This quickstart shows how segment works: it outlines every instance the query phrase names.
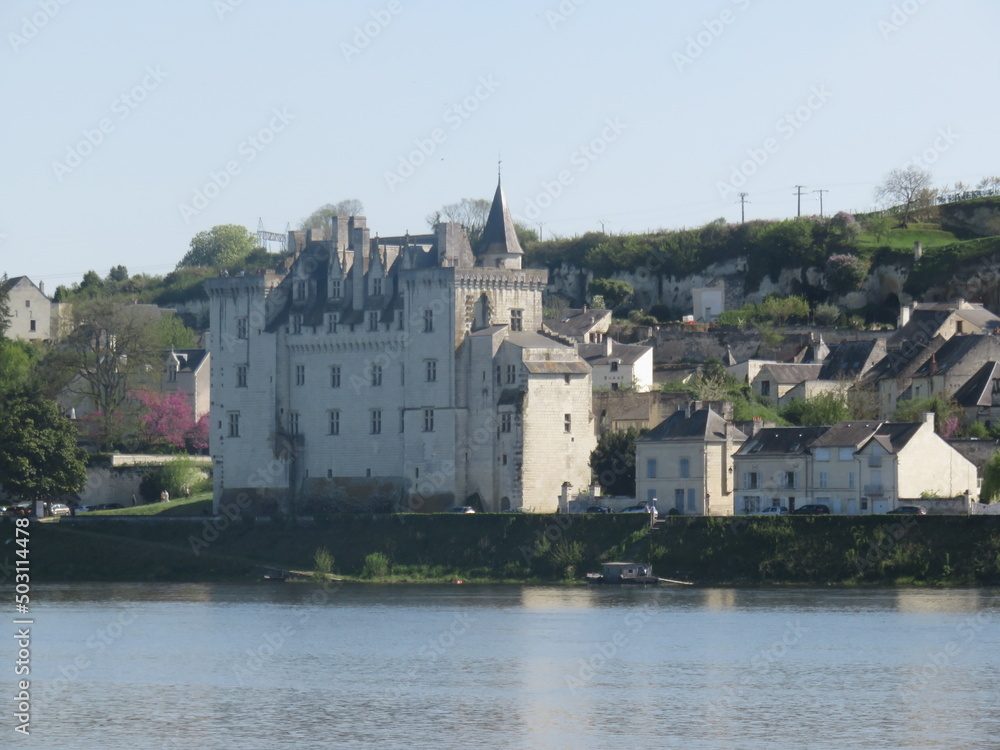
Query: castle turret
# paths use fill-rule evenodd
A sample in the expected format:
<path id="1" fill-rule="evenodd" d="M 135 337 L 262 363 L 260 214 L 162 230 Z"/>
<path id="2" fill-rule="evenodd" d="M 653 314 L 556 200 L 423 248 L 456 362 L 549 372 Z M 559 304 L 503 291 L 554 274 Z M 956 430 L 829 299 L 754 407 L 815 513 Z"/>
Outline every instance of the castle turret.
<path id="1" fill-rule="evenodd" d="M 507 206 L 499 180 L 491 208 L 476 255 L 476 264 L 480 266 L 513 269 L 521 269 L 523 251 L 518 240 L 515 226 Z"/>

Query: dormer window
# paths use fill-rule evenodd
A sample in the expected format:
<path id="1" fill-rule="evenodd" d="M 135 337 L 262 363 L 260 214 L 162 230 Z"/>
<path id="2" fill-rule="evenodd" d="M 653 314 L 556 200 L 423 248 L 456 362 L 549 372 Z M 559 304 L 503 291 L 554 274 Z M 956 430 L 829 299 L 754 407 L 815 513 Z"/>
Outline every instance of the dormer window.
<path id="1" fill-rule="evenodd" d="M 383 278 L 374 278 L 372 281 L 372 292 L 373 296 L 378 296 L 382 295 L 382 290 Z"/>
<path id="2" fill-rule="evenodd" d="M 368 313 L 368 331 L 378 331 L 379 314 L 376 310 Z"/>
<path id="3" fill-rule="evenodd" d="M 306 297 L 306 282 L 300 281 L 296 282 L 295 289 L 295 296 L 296 300 L 304 300 Z"/>
<path id="4" fill-rule="evenodd" d="M 340 280 L 330 280 L 330 297 L 334 299 L 340 299 L 342 295 L 342 284 Z"/>
<path id="5" fill-rule="evenodd" d="M 177 378 L 178 367 L 176 363 L 171 363 L 168 367 L 168 382 L 175 382 Z"/>

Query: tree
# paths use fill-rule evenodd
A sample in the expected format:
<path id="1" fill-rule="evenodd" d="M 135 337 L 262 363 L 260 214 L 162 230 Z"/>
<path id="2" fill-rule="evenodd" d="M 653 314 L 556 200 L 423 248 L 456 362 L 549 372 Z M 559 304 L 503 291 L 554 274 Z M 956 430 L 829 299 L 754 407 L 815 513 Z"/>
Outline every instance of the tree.
<path id="1" fill-rule="evenodd" d="M 925 413 L 931 412 L 935 413 L 935 432 L 946 439 L 951 438 L 958 429 L 961 422 L 962 410 L 952 399 L 936 396 L 932 397 L 902 400 L 898 402 L 893 417 L 894 422 L 923 422 Z"/>
<path id="2" fill-rule="evenodd" d="M 892 223 L 888 216 L 878 214 L 870 217 L 864 223 L 865 230 L 874 236 L 877 242 L 883 242 L 892 230 Z"/>
<path id="3" fill-rule="evenodd" d="M 615 309 L 627 302 L 634 292 L 634 288 L 629 282 L 621 280 L 604 278 L 592 280 L 588 287 L 588 292 L 595 297 L 599 296 L 603 298 L 609 309 Z"/>
<path id="4" fill-rule="evenodd" d="M 61 414 L 57 403 L 43 397 L 37 390 L 21 389 L 0 396 L 0 483 L 8 491 L 31 500 L 42 500 L 81 490 L 87 480 L 85 453 L 77 444 L 78 434 L 73 424 Z"/>
<path id="5" fill-rule="evenodd" d="M 425 218 L 432 228 L 440 222 L 452 222 L 459 223 L 465 231 L 473 248 L 477 246 L 490 213 L 491 205 L 489 200 L 464 198 L 458 202 L 445 205 L 439 210 L 430 214 Z"/>
<path id="6" fill-rule="evenodd" d="M 985 503 L 992 503 L 1000 499 L 1000 451 L 996 451 L 988 460 L 983 468 L 983 477 L 980 490 L 980 496 L 979 501 Z"/>
<path id="7" fill-rule="evenodd" d="M 325 229 L 330 226 L 331 218 L 335 216 L 349 217 L 363 215 L 364 209 L 362 202 L 357 199 L 348 199 L 335 203 L 327 203 L 317 209 L 300 223 L 300 229 L 304 230 L 313 229 Z"/>
<path id="8" fill-rule="evenodd" d="M 138 389 L 129 395 L 143 406 L 139 416 L 143 437 L 148 446 L 155 450 L 178 451 L 186 449 L 188 437 L 196 427 L 191 412 L 191 405 L 186 395 L 179 392 L 164 392 L 146 389 Z"/>
<path id="9" fill-rule="evenodd" d="M 866 279 L 868 274 L 868 262 L 852 254 L 835 254 L 828 258 L 825 265 L 825 271 L 827 286 L 832 292 L 841 294 L 859 289 Z"/>
<path id="10" fill-rule="evenodd" d="M 116 265 L 110 269 L 107 279 L 109 281 L 119 283 L 127 281 L 129 278 L 128 272 L 126 266 L 122 265 Z"/>
<path id="11" fill-rule="evenodd" d="M 29 384 L 39 359 L 39 349 L 24 341 L 0 338 L 0 394 L 16 390 Z"/>
<path id="12" fill-rule="evenodd" d="M 590 458 L 590 466 L 605 494 L 634 497 L 635 493 L 635 441 L 646 431 L 630 428 L 624 431 L 610 431 L 601 436 Z"/>
<path id="13" fill-rule="evenodd" d="M 819 394 L 808 400 L 792 400 L 781 412 L 781 416 L 794 425 L 802 426 L 825 425 L 833 425 L 851 418 L 850 410 L 843 395 L 834 391 Z"/>
<path id="14" fill-rule="evenodd" d="M 228 267 L 242 264 L 245 259 L 257 246 L 257 237 L 244 226 L 229 224 L 215 226 L 210 230 L 199 232 L 191 241 L 189 251 L 178 264 L 177 268 L 202 266 L 215 267 Z"/>
<path id="15" fill-rule="evenodd" d="M 5 272 L 0 280 L 0 339 L 4 338 L 11 321 L 11 313 L 9 301 L 9 295 L 10 287 L 8 277 Z"/>
<path id="16" fill-rule="evenodd" d="M 875 198 L 880 201 L 896 205 L 902 205 L 902 215 L 900 221 L 901 227 L 906 228 L 912 220 L 913 214 L 916 209 L 926 207 L 933 202 L 933 193 L 930 188 L 932 177 L 930 173 L 915 166 L 892 169 L 875 189 Z"/>
<path id="17" fill-rule="evenodd" d="M 162 349 L 181 349 L 194 348 L 196 344 L 195 332 L 184 324 L 178 316 L 173 314 L 163 314 L 157 322 L 155 334 Z"/>
<path id="18" fill-rule="evenodd" d="M 129 393 L 140 387 L 145 380 L 158 377 L 163 365 L 163 345 L 159 310 L 145 306 L 119 304 L 100 299 L 73 305 L 74 328 L 58 351 L 56 365 L 73 375 L 65 391 L 84 397 L 97 415 L 97 438 L 102 447 L 108 447 L 121 435 L 120 411 Z"/>

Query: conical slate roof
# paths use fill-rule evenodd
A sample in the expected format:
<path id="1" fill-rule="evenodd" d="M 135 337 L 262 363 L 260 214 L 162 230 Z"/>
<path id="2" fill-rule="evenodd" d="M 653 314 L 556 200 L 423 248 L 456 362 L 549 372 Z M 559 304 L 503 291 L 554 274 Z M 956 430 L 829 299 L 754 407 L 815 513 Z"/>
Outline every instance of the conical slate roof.
<path id="1" fill-rule="evenodd" d="M 516 230 L 505 200 L 499 179 L 498 184 L 491 208 L 482 236 L 477 256 L 512 254 L 522 255 L 523 251 L 517 238 Z"/>

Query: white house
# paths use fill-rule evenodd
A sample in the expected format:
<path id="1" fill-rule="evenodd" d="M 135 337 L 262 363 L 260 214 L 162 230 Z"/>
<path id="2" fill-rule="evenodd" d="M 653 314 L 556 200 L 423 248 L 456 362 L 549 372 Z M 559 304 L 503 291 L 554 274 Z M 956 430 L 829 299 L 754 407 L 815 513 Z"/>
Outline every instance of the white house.
<path id="1" fill-rule="evenodd" d="M 640 392 L 646 392 L 654 388 L 653 375 L 653 348 L 648 346 L 625 344 L 616 341 L 606 336 L 601 343 L 591 344 L 579 344 L 577 348 L 580 355 L 592 368 L 593 386 L 595 390 L 621 390 L 630 389 Z"/>
<path id="2" fill-rule="evenodd" d="M 43 287 L 35 284 L 27 276 L 19 276 L 8 279 L 6 286 L 11 317 L 9 326 L 4 333 L 8 338 L 43 341 L 57 341 L 62 333 L 63 320 L 68 314 L 70 305 L 54 302 L 45 295 Z"/>

